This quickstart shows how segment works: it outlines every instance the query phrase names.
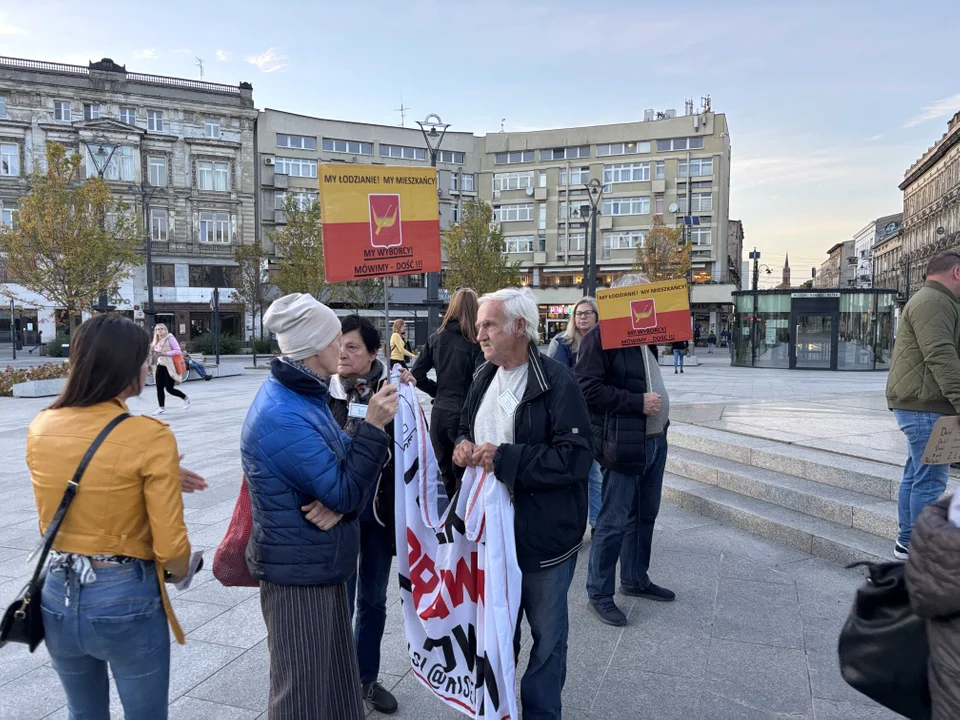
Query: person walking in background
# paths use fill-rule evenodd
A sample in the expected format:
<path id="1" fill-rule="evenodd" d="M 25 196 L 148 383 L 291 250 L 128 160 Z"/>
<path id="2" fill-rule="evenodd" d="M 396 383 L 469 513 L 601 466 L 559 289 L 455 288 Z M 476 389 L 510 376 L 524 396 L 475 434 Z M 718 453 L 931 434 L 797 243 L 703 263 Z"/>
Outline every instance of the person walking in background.
<path id="1" fill-rule="evenodd" d="M 539 317 L 536 300 L 529 289 L 508 288 L 481 297 L 478 315 L 478 340 L 487 361 L 479 368 L 466 398 L 461 419 L 461 434 L 453 459 L 460 467 L 482 467 L 507 486 L 515 504 L 515 530 L 517 557 L 522 574 L 521 613 L 526 615 L 533 640 L 529 662 L 521 683 L 522 717 L 542 720 L 562 718 L 561 696 L 566 674 L 568 627 L 568 594 L 586 524 L 587 482 L 592 457 L 587 410 L 569 371 L 557 362 L 538 353 Z M 521 649 L 520 617 L 513 644 L 517 655 Z"/>
<path id="2" fill-rule="evenodd" d="M 729 347 L 730 338 L 730 334 L 729 330 L 725 328 L 721 333 L 720 336 L 721 343 L 721 347 Z"/>
<path id="3" fill-rule="evenodd" d="M 268 634 L 270 661 L 270 694 L 267 718 L 278 720 L 294 718 L 329 718 L 363 720 L 364 708 L 345 585 L 356 571 L 360 542 L 359 514 L 381 474 L 392 440 L 383 430 L 397 412 L 397 389 L 388 383 L 371 397 L 351 439 L 339 428 L 328 406 L 329 378 L 336 373 L 341 353 L 341 323 L 333 311 L 307 294 L 294 293 L 275 300 L 264 315 L 264 326 L 276 333 L 282 357 L 272 360 L 270 377 L 262 384 L 245 419 L 241 436 L 241 463 L 249 485 L 253 526 L 246 557 L 251 575 L 260 581 L 260 603 Z"/>
<path id="4" fill-rule="evenodd" d="M 70 718 L 110 718 L 108 664 L 116 684 L 125 717 L 152 720 L 167 719 L 170 672 L 170 630 L 180 644 L 185 641 L 163 586 L 164 570 L 177 581 L 188 573 L 191 550 L 184 521 L 178 449 L 173 433 L 165 423 L 135 415 L 118 424 L 94 454 L 55 539 L 42 595 L 46 647 L 65 691 Z M 83 323 L 71 339 L 69 376 L 61 396 L 29 425 L 26 456 L 43 533 L 56 513 L 68 483 L 92 442 L 109 423 L 128 411 L 125 400 L 139 395 L 146 382 L 150 337 L 138 324 L 117 315 L 103 314 Z"/>
<path id="5" fill-rule="evenodd" d="M 393 324 L 393 332 L 391 336 L 390 347 L 391 370 L 394 365 L 399 365 L 407 369 L 406 358 L 415 358 L 417 356 L 406 348 L 407 334 L 406 323 L 401 319 L 397 319 Z"/>
<path id="6" fill-rule="evenodd" d="M 639 346 L 607 350 L 602 349 L 599 327 L 594 327 L 583 339 L 576 370 L 579 385 L 590 412 L 594 443 L 604 475 L 602 503 L 596 533 L 590 555 L 587 584 L 590 610 L 605 624 L 623 626 L 628 620 L 613 600 L 618 559 L 620 564 L 621 594 L 661 601 L 673 601 L 675 593 L 653 583 L 648 576 L 654 527 L 660 506 L 662 485 L 667 453 L 667 427 L 669 423 L 669 400 L 658 365 L 655 346 Z M 620 277 L 611 288 L 648 283 L 646 276 L 632 273 Z"/>
<path id="7" fill-rule="evenodd" d="M 413 366 L 412 373 L 418 387 L 433 398 L 430 426 L 430 435 L 448 498 L 453 498 L 465 470 L 454 464 L 452 458 L 459 431 L 461 411 L 476 369 L 483 361 L 483 354 L 477 341 L 476 328 L 478 302 L 476 293 L 470 288 L 460 288 L 453 296 L 438 331 L 429 338 Z M 436 370 L 436 381 L 431 380 L 427 375 L 432 368 Z"/>
<path id="8" fill-rule="evenodd" d="M 38 328 L 36 335 L 36 345 L 27 352 L 32 355 L 33 351 L 38 351 L 38 354 L 42 346 L 42 332 Z"/>
<path id="9" fill-rule="evenodd" d="M 183 400 L 183 410 L 189 409 L 191 402 L 189 397 L 174 386 L 180 381 L 180 374 L 176 371 L 174 356 L 183 354 L 179 344 L 175 337 L 169 334 L 167 327 L 159 323 L 155 328 L 151 347 L 153 368 L 159 408 L 152 414 L 159 415 L 165 414 L 165 392 Z"/>
<path id="10" fill-rule="evenodd" d="M 599 322 L 598 307 L 595 299 L 591 297 L 584 297 L 576 303 L 570 315 L 566 330 L 555 336 L 546 350 L 546 354 L 568 367 L 572 374 L 576 364 L 582 338 L 591 328 Z M 589 479 L 589 514 L 588 519 L 591 530 L 591 537 L 594 537 L 602 496 L 602 475 L 600 466 L 595 460 L 591 467 Z"/>
<path id="11" fill-rule="evenodd" d="M 894 548 L 894 556 L 902 560 L 907 559 L 913 526 L 923 507 L 937 499 L 946 489 L 950 465 L 924 465 L 921 458 L 935 424 L 942 416 L 960 415 L 960 306 L 957 299 L 960 292 L 960 252 L 948 251 L 934 256 L 927 265 L 925 284 L 907 303 L 902 312 L 886 388 L 887 402 L 908 442 L 908 453 L 898 495 L 898 512 L 899 532 Z"/>
<path id="12" fill-rule="evenodd" d="M 675 374 L 684 372 L 684 360 L 687 348 L 688 348 L 688 341 L 673 342 L 671 346 L 674 357 L 674 362 Z"/>
<path id="13" fill-rule="evenodd" d="M 711 328 L 708 334 L 707 338 L 708 350 L 708 354 L 714 354 L 714 350 L 716 346 L 717 341 L 717 337 L 715 331 Z"/>
<path id="14" fill-rule="evenodd" d="M 395 485 L 393 457 L 391 453 L 382 468 L 375 486 L 359 515 L 360 547 L 358 566 L 347 582 L 347 596 L 351 616 L 356 605 L 354 638 L 358 662 L 363 698 L 369 708 L 385 714 L 397 712 L 398 704 L 395 698 L 379 681 L 381 646 L 386 620 L 386 604 L 392 559 L 395 554 Z M 330 378 L 327 403 L 337 423 L 349 437 L 354 438 L 372 396 L 390 379 L 388 369 L 377 357 L 381 344 L 380 334 L 370 321 L 357 315 L 350 315 L 341 320 L 342 338 L 337 373 Z M 403 369 L 400 381 L 416 384 L 409 371 Z M 389 437 L 394 437 L 393 422 L 383 428 Z"/>

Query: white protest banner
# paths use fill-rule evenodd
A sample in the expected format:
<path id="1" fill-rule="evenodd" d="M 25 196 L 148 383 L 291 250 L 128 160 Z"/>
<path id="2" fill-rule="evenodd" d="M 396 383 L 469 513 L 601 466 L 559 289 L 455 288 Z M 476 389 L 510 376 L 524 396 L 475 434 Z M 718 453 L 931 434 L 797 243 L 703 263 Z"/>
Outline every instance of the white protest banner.
<path id="1" fill-rule="evenodd" d="M 413 672 L 423 685 L 446 704 L 476 719 L 514 720 L 518 717 L 515 689 L 516 672 L 513 643 L 519 609 L 522 576 L 517 562 L 514 532 L 514 512 L 507 489 L 492 475 L 474 467 L 466 471 L 455 505 L 448 505 L 423 413 L 413 387 L 396 382 L 400 390 L 399 411 L 395 420 L 397 561 L 408 651 Z"/>

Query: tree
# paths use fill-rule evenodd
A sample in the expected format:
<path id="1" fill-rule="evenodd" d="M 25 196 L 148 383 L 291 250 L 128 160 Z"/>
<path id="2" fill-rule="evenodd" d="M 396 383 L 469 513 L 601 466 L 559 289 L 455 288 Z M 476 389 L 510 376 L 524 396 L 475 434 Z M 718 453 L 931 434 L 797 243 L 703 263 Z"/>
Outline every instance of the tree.
<path id="1" fill-rule="evenodd" d="M 339 283 L 333 286 L 332 297 L 333 301 L 343 304 L 346 308 L 354 310 L 365 309 L 384 302 L 383 279 L 365 279 L 355 281 Z"/>
<path id="2" fill-rule="evenodd" d="M 8 275 L 24 288 L 46 298 L 73 318 L 93 308 L 101 294 L 116 296 L 120 284 L 141 261 L 140 254 L 146 240 L 138 217 L 121 201 L 114 199 L 107 184 L 99 177 L 83 180 L 78 177 L 83 158 L 76 154 L 68 155 L 66 148 L 58 143 L 47 143 L 46 168 L 33 173 L 30 193 L 23 198 L 13 228 L 0 226 L 0 252 L 5 254 Z M 4 294 L 29 304 L 9 289 Z"/>
<path id="3" fill-rule="evenodd" d="M 443 234 L 442 245 L 447 257 L 446 286 L 451 289 L 462 287 L 471 287 L 480 295 L 505 287 L 520 285 L 520 262 L 511 262 L 505 252 L 505 242 L 499 227 L 492 227 L 493 213 L 492 206 L 481 200 L 475 200 L 464 204 L 462 221 L 452 226 Z"/>
<path id="4" fill-rule="evenodd" d="M 654 216 L 652 229 L 647 233 L 641 246 L 636 248 L 635 270 L 643 273 L 653 282 L 678 278 L 685 278 L 691 266 L 690 243 L 683 244 L 683 228 L 668 228 L 660 216 Z"/>
<path id="5" fill-rule="evenodd" d="M 332 287 L 326 283 L 325 276 L 320 206 L 317 201 L 303 208 L 292 194 L 287 194 L 284 198 L 282 209 L 286 225 L 269 233 L 268 237 L 274 243 L 277 267 L 274 282 L 282 294 L 298 293 L 309 293 L 321 301 L 327 301 L 332 293 Z"/>
<path id="6" fill-rule="evenodd" d="M 264 333 L 263 324 L 263 315 L 266 309 L 269 280 L 267 273 L 268 255 L 259 242 L 253 244 L 240 246 L 235 252 L 234 258 L 238 265 L 235 294 L 248 308 L 252 317 L 260 319 L 260 336 L 262 340 Z"/>

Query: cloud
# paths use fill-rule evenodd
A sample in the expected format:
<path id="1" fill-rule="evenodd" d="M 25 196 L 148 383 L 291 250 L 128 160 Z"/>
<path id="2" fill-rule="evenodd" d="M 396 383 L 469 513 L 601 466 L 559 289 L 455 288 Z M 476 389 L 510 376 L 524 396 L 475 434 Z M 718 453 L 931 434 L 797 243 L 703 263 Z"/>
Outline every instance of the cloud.
<path id="1" fill-rule="evenodd" d="M 950 116 L 960 110 L 960 94 L 956 94 L 952 96 L 938 100 L 923 107 L 919 113 L 906 121 L 903 127 L 908 128 L 917 126 L 927 121 Z"/>
<path id="2" fill-rule="evenodd" d="M 867 142 L 872 142 L 877 141 L 883 138 L 885 136 L 882 134 L 878 134 L 871 137 L 867 138 Z"/>
<path id="3" fill-rule="evenodd" d="M 157 59 L 158 55 L 157 51 L 154 49 L 142 49 L 134 51 L 134 57 L 138 59 Z"/>
<path id="4" fill-rule="evenodd" d="M 29 34 L 24 28 L 12 24 L 7 21 L 7 13 L 0 13 L 0 36 L 11 36 L 15 35 L 20 36 L 25 36 Z"/>
<path id="5" fill-rule="evenodd" d="M 230 51 L 227 51 L 218 49 L 216 52 L 216 57 L 218 61 L 224 62 L 229 60 L 232 54 Z"/>
<path id="6" fill-rule="evenodd" d="M 255 66 L 262 72 L 268 73 L 273 72 L 288 66 L 287 57 L 279 53 L 275 48 L 271 47 L 260 54 L 246 57 L 245 61 Z"/>

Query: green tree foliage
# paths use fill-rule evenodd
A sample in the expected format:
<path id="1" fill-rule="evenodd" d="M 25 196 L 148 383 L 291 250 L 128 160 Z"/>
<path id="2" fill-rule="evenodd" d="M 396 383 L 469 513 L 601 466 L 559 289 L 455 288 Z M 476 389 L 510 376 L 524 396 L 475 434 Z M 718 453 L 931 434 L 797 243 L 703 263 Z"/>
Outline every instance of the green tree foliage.
<path id="1" fill-rule="evenodd" d="M 691 267 L 691 250 L 690 243 L 683 244 L 683 228 L 670 228 L 665 225 L 661 216 L 654 216 L 651 230 L 646 234 L 643 244 L 636 249 L 634 270 L 644 273 L 652 282 L 685 278 Z"/>
<path id="2" fill-rule="evenodd" d="M 323 245 L 320 205 L 317 201 L 306 208 L 301 207 L 294 196 L 288 193 L 283 200 L 282 211 L 286 224 L 269 233 L 269 239 L 274 243 L 277 269 L 273 279 L 281 294 L 300 293 L 310 293 L 319 301 L 329 302 L 333 293 L 333 287 L 327 284 L 325 279 Z"/>
<path id="3" fill-rule="evenodd" d="M 452 225 L 443 235 L 442 244 L 447 260 L 445 287 L 452 292 L 459 287 L 470 287 L 480 295 L 503 288 L 520 284 L 520 262 L 511 262 L 505 251 L 505 242 L 499 227 L 493 225 L 493 211 L 491 206 L 480 199 L 464 204 L 462 222 Z"/>
<path id="4" fill-rule="evenodd" d="M 235 293 L 248 309 L 253 317 L 260 317 L 260 334 L 263 338 L 263 330 L 262 319 L 266 308 L 269 289 L 269 279 L 267 273 L 267 267 L 268 255 L 259 242 L 253 244 L 240 246 L 235 252 L 234 257 L 238 265 Z"/>

